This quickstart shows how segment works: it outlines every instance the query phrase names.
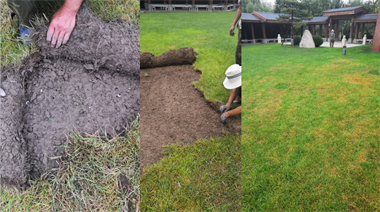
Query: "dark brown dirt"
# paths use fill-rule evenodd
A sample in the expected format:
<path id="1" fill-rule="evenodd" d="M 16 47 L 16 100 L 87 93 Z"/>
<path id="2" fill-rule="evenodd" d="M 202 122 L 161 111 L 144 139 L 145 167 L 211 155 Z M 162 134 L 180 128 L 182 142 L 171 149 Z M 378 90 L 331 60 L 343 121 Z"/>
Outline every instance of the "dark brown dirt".
<path id="1" fill-rule="evenodd" d="M 198 139 L 223 136 L 224 132 L 227 131 L 234 133 L 240 132 L 241 128 L 241 116 L 228 119 L 227 125 L 223 125 L 220 120 L 220 114 L 218 111 L 220 103 L 211 103 L 206 100 L 201 92 L 195 89 L 192 83 L 200 79 L 200 72 L 195 71 L 192 65 L 182 65 L 148 69 L 141 69 L 140 73 L 141 105 L 141 114 L 140 118 L 141 130 L 140 128 L 141 144 L 140 153 L 142 166 L 153 164 L 163 157 L 162 153 L 164 145 L 173 143 L 186 144 L 193 143 Z"/>
<path id="2" fill-rule="evenodd" d="M 151 68 L 168 66 L 179 65 L 192 65 L 196 60 L 196 54 L 192 47 L 185 47 L 183 48 L 168 51 L 156 57 L 152 54 L 148 52 L 144 52 L 140 53 L 140 68 L 144 69 L 145 68 Z"/>
<path id="3" fill-rule="evenodd" d="M 25 185 L 28 179 L 34 179 L 58 166 L 58 158 L 63 155 L 64 149 L 60 146 L 67 141 L 67 135 L 76 132 L 82 135 L 97 133 L 110 135 L 125 132 L 125 126 L 136 118 L 139 112 L 140 104 L 139 75 L 139 31 L 138 27 L 126 23 L 104 22 L 92 15 L 87 6 L 83 5 L 77 16 L 77 24 L 68 44 L 59 49 L 51 48 L 44 39 L 46 26 L 39 26 L 40 31 L 35 35 L 40 36 L 37 42 L 41 50 L 27 58 L 18 67 L 4 67 L 1 72 L 1 86 L 8 95 L 0 98 L 0 179 L 2 184 L 21 186 Z"/>
<path id="4" fill-rule="evenodd" d="M 33 37 L 37 42 L 40 49 L 40 53 L 43 57 L 56 58 L 66 58 L 84 63 L 89 70 L 96 70 L 102 66 L 110 70 L 126 71 L 138 75 L 140 66 L 140 56 L 139 27 L 135 25 L 125 22 L 105 22 L 93 15 L 89 7 L 84 3 L 76 16 L 76 27 L 82 30 L 74 30 L 71 35 L 68 43 L 58 49 L 49 47 L 51 46 L 46 40 L 46 36 L 49 24 L 42 24 L 37 27 L 37 32 Z"/>

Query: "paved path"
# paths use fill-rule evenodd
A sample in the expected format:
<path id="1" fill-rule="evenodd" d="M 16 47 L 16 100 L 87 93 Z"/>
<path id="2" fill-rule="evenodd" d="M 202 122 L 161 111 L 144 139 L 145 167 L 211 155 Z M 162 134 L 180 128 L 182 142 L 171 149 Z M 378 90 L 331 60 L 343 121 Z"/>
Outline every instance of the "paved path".
<path id="1" fill-rule="evenodd" d="M 334 48 L 342 48 L 342 43 L 341 41 L 338 41 L 334 42 Z M 361 44 L 355 44 L 347 43 L 347 47 L 346 45 L 347 48 L 361 46 Z M 325 42 L 320 46 L 323 47 L 330 47 L 330 46 L 329 42 Z"/>
<path id="2" fill-rule="evenodd" d="M 340 41 L 336 41 L 334 44 L 334 48 L 342 48 L 342 42 Z M 361 46 L 361 44 L 355 44 L 347 43 L 347 48 Z M 320 46 L 323 47 L 329 47 L 329 42 L 325 42 Z M 283 44 L 290 44 L 288 45 L 292 44 L 290 42 L 287 42 Z"/>

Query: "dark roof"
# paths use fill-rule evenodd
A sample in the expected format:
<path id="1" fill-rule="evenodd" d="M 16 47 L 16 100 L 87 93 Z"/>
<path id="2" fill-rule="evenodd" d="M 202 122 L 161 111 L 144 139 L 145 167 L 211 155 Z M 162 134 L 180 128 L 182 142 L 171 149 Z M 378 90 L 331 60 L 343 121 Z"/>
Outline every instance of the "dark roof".
<path id="1" fill-rule="evenodd" d="M 314 18 L 310 20 L 304 20 L 303 22 L 309 23 L 318 22 L 325 22 L 327 21 L 329 17 L 327 16 L 320 16 L 316 17 L 312 17 Z"/>
<path id="2" fill-rule="evenodd" d="M 334 9 L 323 11 L 324 12 L 337 12 L 348 11 L 356 9 L 362 7 L 360 6 L 356 7 L 339 8 Z"/>
<path id="3" fill-rule="evenodd" d="M 241 19 L 243 20 L 256 21 L 260 21 L 260 19 L 249 13 L 242 13 L 242 15 Z"/>
<path id="4" fill-rule="evenodd" d="M 355 21 L 366 20 L 377 20 L 378 14 L 365 14 L 361 15 L 357 17 L 354 19 Z"/>
<path id="5" fill-rule="evenodd" d="M 283 14 L 276 13 L 260 12 L 256 12 L 258 13 L 264 17 L 268 20 L 279 20 L 276 18 L 280 17 L 278 16 Z"/>

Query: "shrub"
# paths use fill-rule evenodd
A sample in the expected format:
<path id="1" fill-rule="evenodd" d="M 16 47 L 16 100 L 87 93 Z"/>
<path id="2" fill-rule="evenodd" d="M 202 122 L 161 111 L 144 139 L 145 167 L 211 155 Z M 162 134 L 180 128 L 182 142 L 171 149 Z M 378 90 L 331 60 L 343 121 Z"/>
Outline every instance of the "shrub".
<path id="1" fill-rule="evenodd" d="M 294 45 L 299 45 L 299 44 L 301 40 L 301 36 L 297 35 L 298 36 L 294 36 Z"/>
<path id="2" fill-rule="evenodd" d="M 318 47 L 323 44 L 323 40 L 321 36 L 317 35 L 313 35 L 313 40 L 315 44 L 315 47 Z"/>

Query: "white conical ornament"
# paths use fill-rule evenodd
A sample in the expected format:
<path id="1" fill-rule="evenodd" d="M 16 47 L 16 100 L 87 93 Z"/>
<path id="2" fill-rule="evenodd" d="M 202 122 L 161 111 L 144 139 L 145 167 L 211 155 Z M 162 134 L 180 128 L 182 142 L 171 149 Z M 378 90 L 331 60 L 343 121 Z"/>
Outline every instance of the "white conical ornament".
<path id="1" fill-rule="evenodd" d="M 366 45 L 366 42 L 367 38 L 366 33 L 363 38 L 363 42 L 362 45 Z"/>
<path id="2" fill-rule="evenodd" d="M 1 97 L 5 97 L 6 95 L 6 94 L 3 89 L 0 88 L 0 95 Z"/>
<path id="3" fill-rule="evenodd" d="M 345 35 L 343 35 L 342 43 L 342 47 L 345 47 L 347 43 L 347 40 Z"/>
<path id="4" fill-rule="evenodd" d="M 281 43 L 281 37 L 279 33 L 277 39 L 278 39 L 278 43 Z"/>

